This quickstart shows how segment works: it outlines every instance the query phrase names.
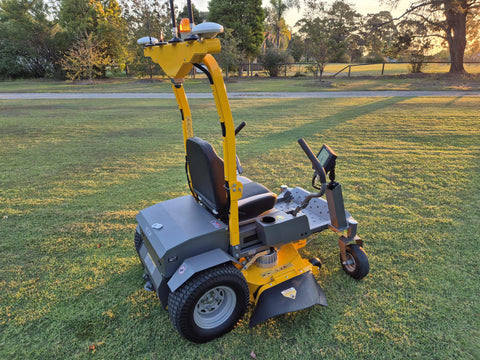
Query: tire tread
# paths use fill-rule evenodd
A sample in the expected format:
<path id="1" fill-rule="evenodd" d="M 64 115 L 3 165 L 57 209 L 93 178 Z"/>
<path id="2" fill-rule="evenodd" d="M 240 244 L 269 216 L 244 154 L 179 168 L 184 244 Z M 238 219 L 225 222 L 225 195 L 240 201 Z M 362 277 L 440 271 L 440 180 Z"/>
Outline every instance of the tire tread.
<path id="1" fill-rule="evenodd" d="M 215 335 L 205 336 L 198 333 L 189 326 L 189 313 L 188 309 L 196 305 L 194 303 L 202 291 L 215 284 L 218 280 L 235 282 L 240 285 L 245 296 L 242 304 L 240 304 L 241 309 L 239 318 L 243 315 L 248 305 L 249 299 L 248 285 L 240 271 L 232 264 L 227 263 L 195 274 L 174 292 L 170 294 L 168 301 L 168 309 L 170 318 L 175 328 L 181 335 L 190 340 L 196 342 L 205 342 L 220 336 L 233 329 L 238 321 L 238 319 Z M 242 300 L 237 297 L 237 301 Z"/>

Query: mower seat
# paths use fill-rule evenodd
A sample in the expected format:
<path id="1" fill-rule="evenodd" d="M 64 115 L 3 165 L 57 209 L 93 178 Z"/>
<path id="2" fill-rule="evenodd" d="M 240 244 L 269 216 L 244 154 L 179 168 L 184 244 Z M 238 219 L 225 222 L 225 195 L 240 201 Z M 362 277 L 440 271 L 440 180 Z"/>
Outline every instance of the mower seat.
<path id="1" fill-rule="evenodd" d="M 227 221 L 229 208 L 224 171 L 224 162 L 216 153 L 211 144 L 197 137 L 188 138 L 186 143 L 187 159 L 188 168 L 193 191 L 197 196 L 200 202 L 206 206 L 213 214 L 218 215 L 225 221 Z M 264 212 L 273 208 L 276 201 L 276 195 L 261 184 L 252 181 L 242 175 L 239 179 L 243 186 L 243 191 L 242 198 L 238 201 L 239 215 L 239 220 L 243 221 L 257 216 Z"/>

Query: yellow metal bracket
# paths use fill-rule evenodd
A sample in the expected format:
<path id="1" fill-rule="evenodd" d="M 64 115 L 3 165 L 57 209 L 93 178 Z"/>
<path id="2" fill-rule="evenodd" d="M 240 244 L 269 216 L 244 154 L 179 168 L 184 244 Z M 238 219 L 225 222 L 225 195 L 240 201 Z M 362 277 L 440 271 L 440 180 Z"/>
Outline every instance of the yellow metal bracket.
<path id="1" fill-rule="evenodd" d="M 164 45 L 148 46 L 144 48 L 144 55 L 151 58 L 155 63 L 159 64 L 168 77 L 177 80 L 183 80 L 191 70 L 194 63 L 201 63 L 206 54 L 219 53 L 221 48 L 219 39 L 206 39 L 202 41 L 196 41 L 173 43 L 169 43 Z"/>

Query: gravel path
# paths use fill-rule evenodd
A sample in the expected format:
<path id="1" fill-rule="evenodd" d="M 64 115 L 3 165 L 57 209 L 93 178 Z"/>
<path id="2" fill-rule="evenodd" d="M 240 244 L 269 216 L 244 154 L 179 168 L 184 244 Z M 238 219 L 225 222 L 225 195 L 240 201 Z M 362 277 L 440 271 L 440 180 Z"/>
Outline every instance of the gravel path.
<path id="1" fill-rule="evenodd" d="M 334 98 L 357 97 L 451 97 L 480 96 L 480 91 L 338 91 L 334 92 L 228 92 L 229 99 L 250 98 Z M 47 99 L 57 100 L 58 99 L 174 99 L 174 93 L 0 93 L 0 100 L 24 100 Z M 188 98 L 195 99 L 207 99 L 212 98 L 212 93 L 187 93 Z"/>

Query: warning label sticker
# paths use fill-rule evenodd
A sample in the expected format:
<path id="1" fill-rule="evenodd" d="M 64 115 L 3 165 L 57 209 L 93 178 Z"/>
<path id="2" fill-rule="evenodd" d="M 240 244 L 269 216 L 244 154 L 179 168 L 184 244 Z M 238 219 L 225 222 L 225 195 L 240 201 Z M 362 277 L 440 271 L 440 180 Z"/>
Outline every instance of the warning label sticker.
<path id="1" fill-rule="evenodd" d="M 296 297 L 297 292 L 295 288 L 293 287 L 292 287 L 285 290 L 281 291 L 281 294 L 285 297 L 292 299 L 295 299 Z"/>
<path id="2" fill-rule="evenodd" d="M 214 220 L 213 220 L 209 222 L 211 223 L 209 224 L 213 224 L 211 225 L 218 229 L 222 227 L 222 226 L 218 221 Z"/>

